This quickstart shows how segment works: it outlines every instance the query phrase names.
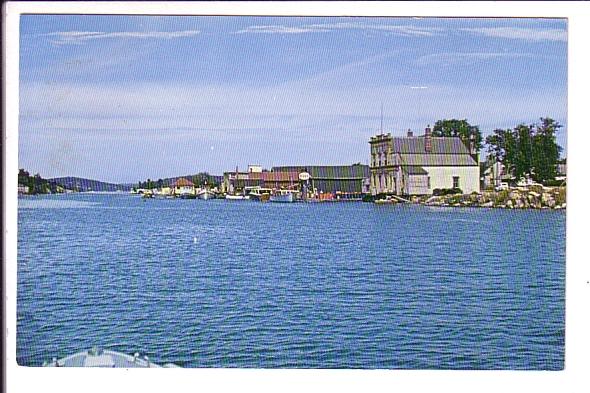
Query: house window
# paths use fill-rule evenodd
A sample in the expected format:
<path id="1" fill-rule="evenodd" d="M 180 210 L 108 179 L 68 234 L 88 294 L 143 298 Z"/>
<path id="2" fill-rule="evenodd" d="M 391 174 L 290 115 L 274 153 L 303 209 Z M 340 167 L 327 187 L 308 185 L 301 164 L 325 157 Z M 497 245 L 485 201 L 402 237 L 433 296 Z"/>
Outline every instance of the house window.
<path id="1" fill-rule="evenodd" d="M 459 188 L 459 178 L 458 176 L 454 176 L 453 179 L 453 188 Z"/>
<path id="2" fill-rule="evenodd" d="M 427 186 L 429 190 L 431 187 L 431 179 L 429 175 L 427 178 Z"/>

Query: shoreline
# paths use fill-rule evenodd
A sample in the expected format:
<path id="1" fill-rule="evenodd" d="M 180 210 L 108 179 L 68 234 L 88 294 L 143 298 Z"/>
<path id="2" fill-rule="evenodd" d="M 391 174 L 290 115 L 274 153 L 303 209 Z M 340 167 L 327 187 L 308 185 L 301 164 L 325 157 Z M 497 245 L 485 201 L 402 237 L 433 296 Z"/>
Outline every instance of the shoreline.
<path id="1" fill-rule="evenodd" d="M 304 203 L 308 204 L 323 203 L 341 203 L 366 202 L 378 205 L 417 205 L 435 207 L 464 208 L 480 208 L 522 210 L 566 210 L 566 187 L 546 187 L 539 185 L 524 187 L 516 187 L 499 191 L 484 191 L 480 193 L 464 194 L 455 194 L 436 196 L 430 195 L 405 197 L 399 200 L 395 197 L 383 195 L 375 196 L 364 199 L 343 199 L 295 201 L 294 203 Z M 74 193 L 60 193 L 29 195 L 18 194 L 19 199 L 24 198 L 52 195 L 112 195 L 136 197 L 139 195 L 122 192 L 76 192 Z M 222 198 L 212 198 L 218 200 L 226 200 Z M 172 199 L 170 198 L 154 198 L 158 199 Z"/>
<path id="2" fill-rule="evenodd" d="M 561 210 L 567 208 L 566 199 L 566 187 L 546 187 L 538 185 L 523 187 L 516 187 L 505 190 L 497 191 L 484 191 L 480 193 L 464 194 L 458 194 L 439 196 L 430 196 L 410 197 L 410 202 L 427 206 L 454 207 L 462 207 L 485 208 L 521 210 L 525 209 L 538 210 Z"/>

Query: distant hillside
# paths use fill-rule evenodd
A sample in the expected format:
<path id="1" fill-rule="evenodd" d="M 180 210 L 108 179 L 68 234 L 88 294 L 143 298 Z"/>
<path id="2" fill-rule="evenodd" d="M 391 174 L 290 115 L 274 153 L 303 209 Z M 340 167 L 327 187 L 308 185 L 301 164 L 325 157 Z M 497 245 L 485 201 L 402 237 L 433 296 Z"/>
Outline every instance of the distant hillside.
<path id="1" fill-rule="evenodd" d="M 104 182 L 96 180 L 74 177 L 61 177 L 59 178 L 52 178 L 47 180 L 50 184 L 59 185 L 67 189 L 83 192 L 91 191 L 108 192 L 122 191 L 129 192 L 133 186 L 132 184 L 117 184 Z"/>
<path id="2" fill-rule="evenodd" d="M 196 186 L 200 186 L 206 184 L 211 186 L 215 186 L 220 185 L 223 181 L 223 176 L 211 175 L 205 172 L 191 175 L 179 176 L 161 179 L 148 179 L 145 181 L 139 181 L 139 188 L 154 188 L 165 186 L 170 186 L 174 184 L 177 180 L 181 178 L 185 178 L 193 182 Z"/>

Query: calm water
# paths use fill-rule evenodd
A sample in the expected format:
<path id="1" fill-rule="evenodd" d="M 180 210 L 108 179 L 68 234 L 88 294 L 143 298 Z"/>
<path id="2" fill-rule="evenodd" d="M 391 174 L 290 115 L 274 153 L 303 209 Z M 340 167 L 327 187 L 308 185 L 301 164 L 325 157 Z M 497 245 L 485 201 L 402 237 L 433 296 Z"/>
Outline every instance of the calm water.
<path id="1" fill-rule="evenodd" d="M 415 206 L 380 206 L 364 203 L 318 204 L 264 204 L 249 202 L 182 200 L 144 200 L 128 195 L 78 195 L 19 198 L 17 354 L 18 364 L 34 366 L 96 345 L 128 353 L 141 352 L 157 362 L 172 362 L 185 367 L 235 367 L 447 369 L 563 369 L 564 362 L 565 213 L 556 211 L 518 211 L 434 208 Z"/>

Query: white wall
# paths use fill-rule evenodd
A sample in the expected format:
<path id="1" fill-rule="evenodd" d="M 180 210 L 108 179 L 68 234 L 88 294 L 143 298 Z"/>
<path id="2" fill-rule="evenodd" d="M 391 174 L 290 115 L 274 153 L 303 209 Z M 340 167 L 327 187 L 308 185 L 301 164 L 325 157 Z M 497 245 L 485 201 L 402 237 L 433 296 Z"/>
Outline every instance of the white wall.
<path id="1" fill-rule="evenodd" d="M 423 195 L 433 192 L 428 189 L 427 175 L 408 175 L 406 178 L 406 183 L 404 193 L 408 195 Z"/>
<path id="2" fill-rule="evenodd" d="M 459 188 L 465 193 L 480 192 L 479 166 L 459 166 L 457 167 L 422 167 L 427 171 L 430 178 L 430 193 L 437 188 L 441 189 L 444 188 L 448 189 L 453 187 L 453 176 L 459 176 Z"/>

